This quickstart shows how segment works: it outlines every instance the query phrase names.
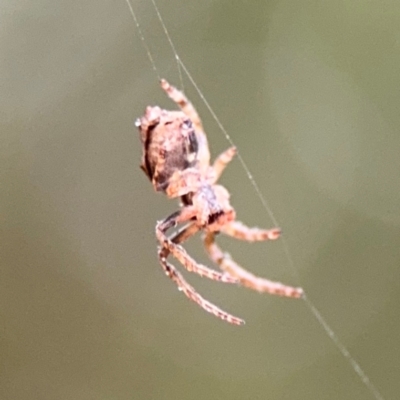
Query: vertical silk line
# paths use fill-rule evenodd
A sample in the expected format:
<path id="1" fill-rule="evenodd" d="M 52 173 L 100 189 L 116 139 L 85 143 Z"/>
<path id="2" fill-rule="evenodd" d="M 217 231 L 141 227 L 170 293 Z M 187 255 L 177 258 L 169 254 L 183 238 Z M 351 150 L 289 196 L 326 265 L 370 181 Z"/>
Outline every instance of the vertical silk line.
<path id="1" fill-rule="evenodd" d="M 168 40 L 170 46 L 175 58 L 177 65 L 178 72 L 180 81 L 180 90 L 184 90 L 183 78 L 182 74 L 181 65 L 181 61 L 174 44 L 165 24 L 162 18 L 155 0 L 151 0 L 156 13 L 161 25 Z"/>
<path id="2" fill-rule="evenodd" d="M 146 52 L 153 70 L 157 76 L 158 80 L 161 80 L 161 76 L 160 76 L 149 47 L 148 46 L 144 37 L 141 27 L 131 4 L 129 0 L 125 0 L 128 7 L 130 11 L 130 13 L 136 26 L 137 31 L 143 47 L 144 48 Z"/>
<path id="3" fill-rule="evenodd" d="M 304 292 L 302 298 L 307 307 L 344 358 L 349 364 L 360 380 L 376 400 L 385 400 L 376 387 L 330 326 L 320 312 L 307 296 Z M 232 139 L 209 103 L 201 90 L 180 57 L 164 22 L 155 0 L 151 0 L 160 23 L 167 38 L 177 63 L 181 86 L 183 89 L 183 83 L 182 70 L 183 70 L 225 137 L 229 144 L 236 147 Z M 247 164 L 238 151 L 237 156 L 257 195 L 269 217 L 275 226 L 280 226 L 266 199 L 254 178 Z M 149 47 L 147 44 L 137 17 L 129 0 L 125 0 L 127 4 L 139 35 L 143 47 L 146 52 L 153 70 L 160 81 L 161 77 L 155 63 Z M 283 235 L 280 240 L 288 262 L 292 271 L 300 282 L 300 278 L 291 255 L 287 241 Z"/>

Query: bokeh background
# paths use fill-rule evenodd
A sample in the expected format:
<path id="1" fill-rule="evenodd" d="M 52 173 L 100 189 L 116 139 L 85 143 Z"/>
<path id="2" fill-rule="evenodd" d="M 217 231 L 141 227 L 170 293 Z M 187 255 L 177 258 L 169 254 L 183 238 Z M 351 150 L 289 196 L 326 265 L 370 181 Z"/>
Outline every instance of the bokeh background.
<path id="1" fill-rule="evenodd" d="M 156 257 L 155 222 L 175 210 L 177 203 L 155 193 L 139 166 L 141 150 L 134 122 L 148 104 L 175 107 L 161 91 L 124 0 L 115 1 L 2 1 L 0 7 L 0 90 L 1 140 L 0 399 L 50 399 L 141 399 L 293 399 L 374 399 L 303 302 L 260 295 L 240 288 L 186 276 L 205 297 L 248 322 L 241 329 L 223 323 L 189 302 L 163 274 Z M 400 234 L 400 89 L 400 3 L 396 1 L 204 1 L 158 0 L 160 11 L 180 55 L 234 141 L 284 231 L 295 268 L 291 267 L 281 242 L 251 244 L 220 238 L 220 243 L 242 264 L 259 275 L 305 287 L 307 294 L 386 399 L 397 399 L 400 388 L 399 296 Z M 241 220 L 251 225 L 269 226 L 273 224 L 239 162 L 234 161 L 223 177 Z M 151 2 L 132 2 L 160 74 L 180 87 L 176 63 Z M 203 117 L 214 156 L 229 145 L 188 80 L 184 79 L 185 89 Z M 186 245 L 192 255 L 208 264 L 198 237 Z"/>

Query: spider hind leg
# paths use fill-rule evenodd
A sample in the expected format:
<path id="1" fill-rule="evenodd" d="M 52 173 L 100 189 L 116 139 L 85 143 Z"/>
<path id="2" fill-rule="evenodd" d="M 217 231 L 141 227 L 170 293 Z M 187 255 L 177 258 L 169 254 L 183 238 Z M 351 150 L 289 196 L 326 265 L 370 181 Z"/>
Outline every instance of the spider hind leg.
<path id="1" fill-rule="evenodd" d="M 263 229 L 255 227 L 249 227 L 242 223 L 238 221 L 233 221 L 228 224 L 224 225 L 221 230 L 225 234 L 239 240 L 244 240 L 250 242 L 270 240 L 275 240 L 279 238 L 281 234 L 281 228 Z"/>
<path id="2" fill-rule="evenodd" d="M 165 233 L 169 228 L 176 225 L 178 219 L 182 213 L 178 212 L 156 224 L 156 235 L 158 240 L 161 245 L 160 256 L 166 258 L 171 253 L 189 272 L 193 272 L 203 277 L 206 277 L 210 279 L 227 283 L 238 283 L 237 279 L 227 274 L 216 271 L 204 265 L 197 263 L 186 251 L 182 246 L 178 244 L 176 238 L 175 241 L 168 238 Z M 182 231 L 179 234 L 186 239 L 191 236 L 196 232 L 191 228 L 194 231 L 190 235 L 186 234 L 184 235 Z M 177 214 L 179 216 L 174 217 Z"/>
<path id="3" fill-rule="evenodd" d="M 168 229 L 176 225 L 177 223 L 184 222 L 190 219 L 190 210 L 187 215 L 182 217 L 182 211 L 173 214 L 157 224 L 156 229 L 156 234 L 159 241 L 162 246 L 159 248 L 158 255 L 160 263 L 168 277 L 174 281 L 178 287 L 188 298 L 196 303 L 205 310 L 223 320 L 235 325 L 244 325 L 243 320 L 224 311 L 205 299 L 192 287 L 176 269 L 172 264 L 168 263 L 167 258 L 170 253 L 181 262 L 184 267 L 189 271 L 194 272 L 211 279 L 229 283 L 238 283 L 237 279 L 226 273 L 220 273 L 200 264 L 196 263 L 179 244 L 186 240 L 195 234 L 200 228 L 193 223 L 178 232 L 170 239 L 165 234 Z M 182 209 L 187 211 L 189 207 Z"/>
<path id="4" fill-rule="evenodd" d="M 228 253 L 224 253 L 215 241 L 215 232 L 207 232 L 203 237 L 205 249 L 211 260 L 217 264 L 221 269 L 223 271 L 238 279 L 241 285 L 259 292 L 293 298 L 301 298 L 304 292 L 302 288 L 288 286 L 281 283 L 265 279 L 257 276 L 249 272 L 234 261 Z"/>
<path id="5" fill-rule="evenodd" d="M 162 266 L 168 277 L 174 281 L 178 287 L 178 289 L 184 293 L 188 298 L 198 304 L 202 308 L 206 311 L 214 315 L 223 320 L 235 325 L 243 325 L 245 321 L 226 312 L 216 306 L 210 302 L 206 300 L 199 294 L 195 290 L 192 286 L 188 284 L 181 274 L 177 271 L 175 267 L 166 260 L 166 258 L 161 256 L 159 251 L 159 259 Z"/>

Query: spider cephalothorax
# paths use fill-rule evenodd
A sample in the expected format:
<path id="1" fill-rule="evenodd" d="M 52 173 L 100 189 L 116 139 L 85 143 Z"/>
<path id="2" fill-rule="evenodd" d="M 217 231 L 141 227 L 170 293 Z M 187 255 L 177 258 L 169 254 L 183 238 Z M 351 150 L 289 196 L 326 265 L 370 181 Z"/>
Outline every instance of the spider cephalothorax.
<path id="1" fill-rule="evenodd" d="M 172 86 L 166 80 L 161 80 L 161 86 L 170 98 L 180 107 L 181 111 L 169 111 L 156 107 L 147 107 L 144 116 L 136 121 L 136 125 L 139 129 L 143 149 L 141 167 L 151 181 L 155 190 L 164 192 L 169 198 L 181 198 L 181 209 L 156 224 L 156 235 L 160 245 L 158 254 L 160 262 L 166 273 L 190 299 L 194 301 L 207 311 L 231 323 L 241 325 L 244 321 L 225 312 L 200 296 L 167 259 L 170 252 L 187 270 L 212 279 L 229 283 L 238 283 L 257 291 L 289 297 L 298 298 L 303 295 L 303 289 L 288 286 L 255 276 L 241 267 L 219 248 L 215 241 L 215 234 L 220 232 L 235 238 L 248 241 L 275 240 L 280 236 L 280 228 L 275 228 L 268 230 L 248 227 L 236 220 L 236 214 L 229 201 L 230 194 L 223 186 L 216 184 L 224 169 L 234 156 L 237 150 L 231 147 L 218 156 L 210 166 L 210 154 L 207 139 L 200 118 L 195 109 L 183 93 Z M 196 262 L 189 255 L 180 244 L 199 231 L 203 231 L 203 237 L 206 250 L 211 259 L 224 271 L 220 273 Z M 187 224 L 170 239 L 166 234 L 167 230 L 183 223 Z"/>

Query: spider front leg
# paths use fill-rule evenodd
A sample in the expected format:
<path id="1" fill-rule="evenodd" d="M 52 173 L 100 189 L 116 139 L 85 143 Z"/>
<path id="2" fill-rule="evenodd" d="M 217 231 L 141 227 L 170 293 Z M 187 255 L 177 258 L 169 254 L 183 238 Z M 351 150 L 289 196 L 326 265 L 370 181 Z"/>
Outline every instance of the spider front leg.
<path id="1" fill-rule="evenodd" d="M 240 283 L 244 286 L 257 291 L 286 297 L 299 298 L 303 296 L 303 289 L 285 285 L 281 283 L 268 280 L 264 278 L 258 277 L 246 270 L 234 261 L 228 253 L 224 253 L 215 241 L 215 232 L 207 232 L 203 238 L 206 251 L 211 259 L 225 272 L 238 279 Z M 263 240 L 255 230 L 253 239 L 258 240 Z"/>
<path id="2" fill-rule="evenodd" d="M 204 132 L 203 126 L 200 117 L 192 103 L 188 100 L 184 93 L 168 83 L 165 79 L 161 79 L 160 83 L 163 90 L 165 91 L 172 101 L 174 101 L 192 122 L 194 126 L 197 139 L 199 143 L 199 148 L 198 157 L 203 168 L 208 168 L 210 160 L 210 155 L 207 138 Z"/>
<path id="3" fill-rule="evenodd" d="M 214 179 L 212 183 L 216 183 L 218 181 L 224 170 L 234 157 L 236 155 L 237 151 L 236 147 L 230 147 L 219 155 L 215 160 L 212 168 L 214 172 Z"/>
<path id="4" fill-rule="evenodd" d="M 237 325 L 243 325 L 244 321 L 222 310 L 198 294 L 192 286 L 190 286 L 180 273 L 176 269 L 173 265 L 167 262 L 167 258 L 170 252 L 178 259 L 187 270 L 198 273 L 199 275 L 224 282 L 237 283 L 237 280 L 226 274 L 221 274 L 195 262 L 178 243 L 182 242 L 197 232 L 199 228 L 193 224 L 176 234 L 173 238 L 169 239 L 165 234 L 167 230 L 179 223 L 184 222 L 190 219 L 191 213 L 190 206 L 182 210 L 184 211 L 178 211 L 156 225 L 156 235 L 161 245 L 158 254 L 161 265 L 166 273 L 177 285 L 180 290 L 191 300 L 195 302 L 206 311 L 230 323 Z"/>

